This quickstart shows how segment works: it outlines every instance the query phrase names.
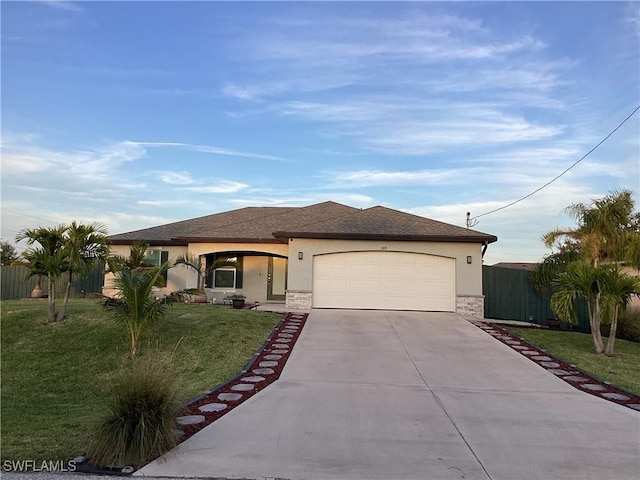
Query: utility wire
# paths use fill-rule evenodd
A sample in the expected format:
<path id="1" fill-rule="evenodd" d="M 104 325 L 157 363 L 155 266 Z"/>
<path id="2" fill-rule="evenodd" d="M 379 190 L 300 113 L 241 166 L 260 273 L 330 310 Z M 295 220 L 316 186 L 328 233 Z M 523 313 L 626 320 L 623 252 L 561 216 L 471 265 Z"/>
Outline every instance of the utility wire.
<path id="1" fill-rule="evenodd" d="M 7 208 L 3 208 L 3 210 L 4 210 L 11 213 L 30 218 L 50 223 L 57 223 L 57 222 L 50 220 L 45 219 L 26 214 L 16 211 Z"/>
<path id="2" fill-rule="evenodd" d="M 550 185 L 572 169 L 588 156 L 600 146 L 620 128 L 640 109 L 640 105 L 613 130 L 597 144 L 582 157 L 561 173 L 537 189 L 521 198 L 506 205 L 473 217 L 468 220 L 474 220 L 484 216 L 492 214 L 512 206 L 530 197 Z"/>

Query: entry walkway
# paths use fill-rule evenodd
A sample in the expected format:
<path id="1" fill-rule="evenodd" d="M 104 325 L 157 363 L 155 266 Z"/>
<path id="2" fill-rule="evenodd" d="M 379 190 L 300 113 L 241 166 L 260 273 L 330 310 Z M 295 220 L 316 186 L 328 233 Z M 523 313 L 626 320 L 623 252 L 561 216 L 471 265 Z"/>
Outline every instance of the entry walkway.
<path id="1" fill-rule="evenodd" d="M 640 479 L 640 413 L 580 392 L 455 314 L 404 312 L 313 310 L 279 381 L 270 386 L 136 474 L 149 476 L 314 479 L 519 479 Z"/>

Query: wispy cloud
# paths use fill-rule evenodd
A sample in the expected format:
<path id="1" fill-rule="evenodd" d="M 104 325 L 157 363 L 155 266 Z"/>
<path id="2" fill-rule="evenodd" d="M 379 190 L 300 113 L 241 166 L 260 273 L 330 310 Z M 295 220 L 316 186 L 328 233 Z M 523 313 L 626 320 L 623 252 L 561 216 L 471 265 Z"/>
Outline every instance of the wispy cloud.
<path id="1" fill-rule="evenodd" d="M 40 2 L 48 6 L 53 8 L 67 11 L 78 12 L 82 12 L 83 10 L 77 2 L 72 1 L 68 0 L 40 0 Z"/>
<path id="2" fill-rule="evenodd" d="M 395 186 L 447 184 L 459 183 L 467 180 L 468 175 L 473 175 L 471 171 L 465 171 L 462 169 L 443 169 L 441 170 L 400 171 L 364 170 L 340 172 L 333 172 L 329 174 L 333 179 L 328 186 L 335 185 L 351 188 L 358 188 L 374 186 Z"/>
<path id="3" fill-rule="evenodd" d="M 238 150 L 215 146 L 192 144 L 177 142 L 126 142 L 126 143 L 142 147 L 155 148 L 183 148 L 187 150 L 226 156 L 241 157 L 280 161 L 285 161 L 284 158 L 266 154 L 244 151 Z"/>
<path id="4" fill-rule="evenodd" d="M 136 203 L 139 205 L 157 207 L 171 207 L 180 205 L 184 205 L 190 203 L 188 200 L 179 200 L 173 199 L 171 200 L 138 200 Z"/>
<path id="5" fill-rule="evenodd" d="M 133 161 L 145 155 L 146 151 L 140 146 L 130 142 L 120 142 L 90 150 L 88 149 L 56 150 L 40 147 L 27 137 L 18 135 L 2 142 L 2 167 L 3 175 L 19 175 L 39 172 L 54 171 L 58 173 L 65 173 L 75 177 L 90 178 L 94 179 L 125 163 Z"/>
<path id="6" fill-rule="evenodd" d="M 169 171 L 165 172 L 159 172 L 159 176 L 164 183 L 178 185 L 186 185 L 194 183 L 194 180 L 188 172 L 174 172 Z"/>
<path id="7" fill-rule="evenodd" d="M 451 146 L 475 146 L 505 144 L 545 139 L 559 135 L 565 130 L 563 125 L 545 125 L 529 120 L 521 114 L 517 115 L 508 113 L 489 103 L 449 103 L 427 100 L 421 103 L 404 97 L 387 98 L 370 97 L 365 99 L 334 103 L 289 102 L 279 107 L 281 114 L 336 126 L 330 132 L 334 135 L 352 137 L 372 150 L 393 155 L 421 155 L 435 152 Z"/>
<path id="8" fill-rule="evenodd" d="M 559 93 L 568 86 L 566 74 L 577 65 L 572 58 L 548 58 L 546 42 L 528 31 L 498 32 L 476 16 L 444 13 L 435 9 L 405 8 L 383 17 L 363 13 L 355 18 L 323 14 L 270 17 L 262 19 L 253 31 L 236 45 L 238 55 L 251 63 L 254 77 L 261 73 L 265 81 L 229 80 L 222 89 L 225 94 L 240 100 L 260 100 L 265 116 L 277 114 L 283 117 L 316 124 L 324 136 L 348 138 L 376 153 L 395 155 L 426 155 L 457 147 L 474 147 L 546 140 L 565 133 L 563 121 L 544 119 L 527 111 L 529 107 L 561 110 L 566 108 L 566 97 Z"/>
<path id="9" fill-rule="evenodd" d="M 222 194 L 235 193 L 245 189 L 249 186 L 243 183 L 232 181 L 225 180 L 219 182 L 215 185 L 207 185 L 191 187 L 186 187 L 185 190 L 195 192 L 201 193 L 216 194 Z"/>
<path id="10" fill-rule="evenodd" d="M 333 201 L 356 207 L 368 207 L 375 204 L 375 199 L 367 195 L 336 191 L 312 193 L 304 192 L 294 192 L 281 191 L 271 193 L 265 196 L 251 195 L 240 198 L 233 198 L 228 203 L 238 206 L 302 206 L 329 201 Z"/>

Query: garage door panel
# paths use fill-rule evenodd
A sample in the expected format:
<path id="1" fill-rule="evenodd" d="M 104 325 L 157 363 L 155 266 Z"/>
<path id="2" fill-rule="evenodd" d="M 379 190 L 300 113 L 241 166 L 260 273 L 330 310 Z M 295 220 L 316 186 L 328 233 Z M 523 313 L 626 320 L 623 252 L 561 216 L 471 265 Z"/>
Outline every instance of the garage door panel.
<path id="1" fill-rule="evenodd" d="M 320 255 L 313 258 L 313 306 L 317 308 L 355 308 L 405 310 L 455 311 L 455 260 L 451 258 L 404 252 L 370 251 Z"/>

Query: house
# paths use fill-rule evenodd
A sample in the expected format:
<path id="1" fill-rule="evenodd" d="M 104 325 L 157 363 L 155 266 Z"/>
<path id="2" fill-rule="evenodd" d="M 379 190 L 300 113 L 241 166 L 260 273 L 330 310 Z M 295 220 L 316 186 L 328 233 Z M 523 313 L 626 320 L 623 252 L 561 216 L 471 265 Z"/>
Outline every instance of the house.
<path id="1" fill-rule="evenodd" d="M 236 259 L 237 267 L 222 267 L 208 273 L 204 287 L 210 301 L 221 302 L 224 297 L 233 293 L 241 293 L 251 302 L 285 302 L 288 309 L 334 308 L 443 311 L 478 317 L 483 317 L 482 272 L 482 257 L 488 245 L 498 240 L 495 236 L 379 206 L 359 209 L 333 202 L 325 202 L 304 207 L 250 207 L 110 236 L 108 240 L 115 254 L 127 255 L 132 241 L 143 240 L 149 243 L 148 260 L 157 263 L 174 260 L 181 254 L 196 255 L 209 266 L 218 258 Z M 169 269 L 164 293 L 197 286 L 197 274 L 183 265 Z M 106 290 L 110 289 L 109 279 L 105 279 Z"/>
<path id="2" fill-rule="evenodd" d="M 520 270 L 533 271 L 538 267 L 538 263 L 530 262 L 500 262 L 493 265 L 491 267 L 503 268 L 516 269 Z"/>

